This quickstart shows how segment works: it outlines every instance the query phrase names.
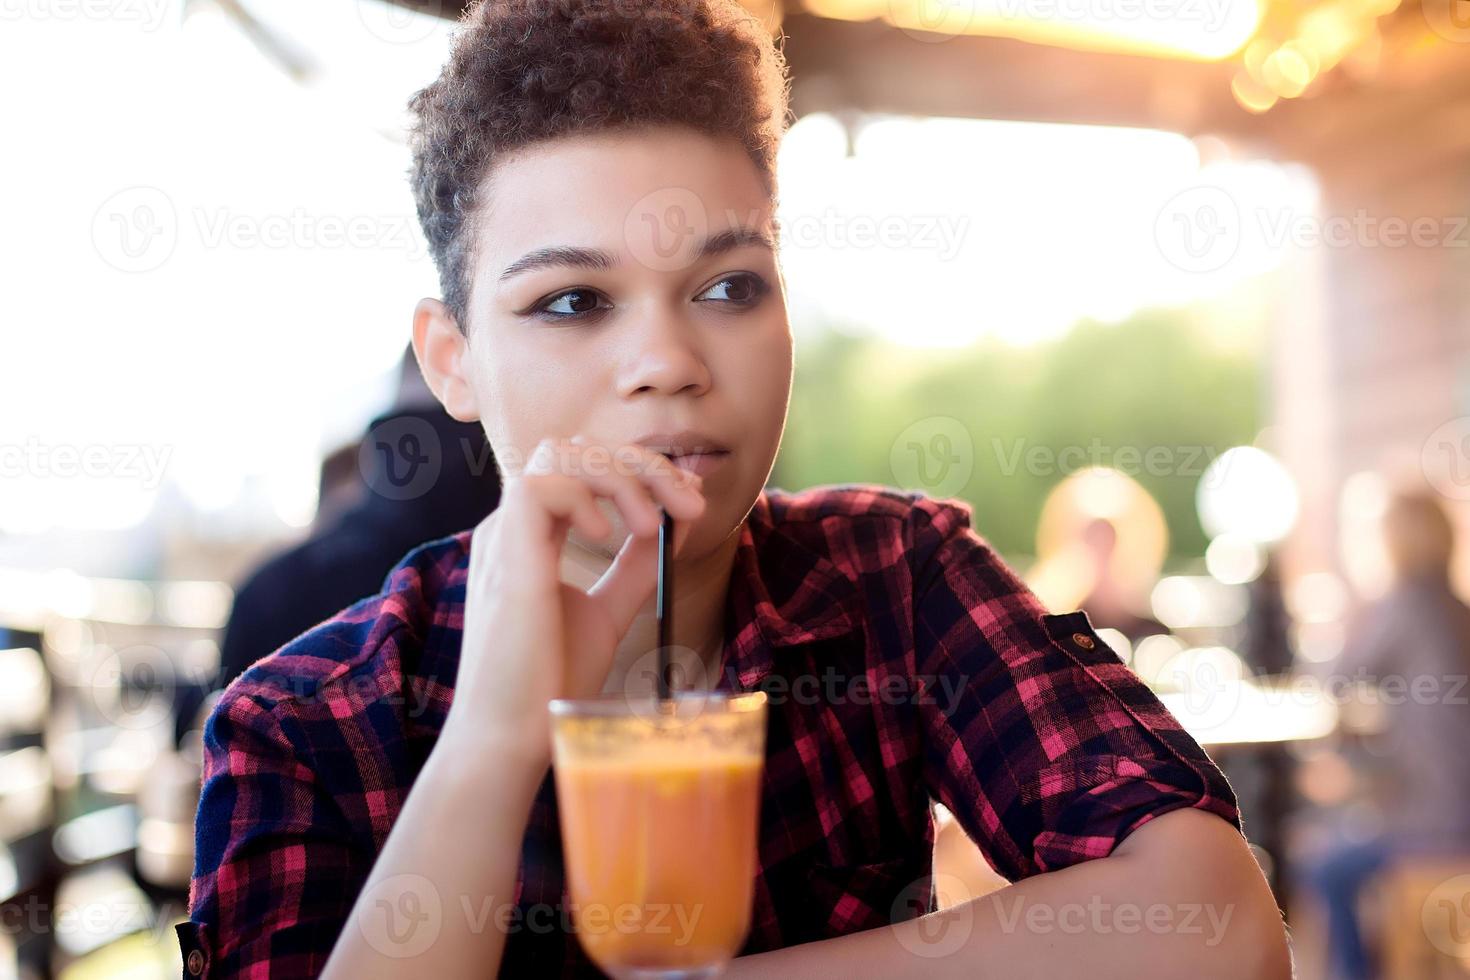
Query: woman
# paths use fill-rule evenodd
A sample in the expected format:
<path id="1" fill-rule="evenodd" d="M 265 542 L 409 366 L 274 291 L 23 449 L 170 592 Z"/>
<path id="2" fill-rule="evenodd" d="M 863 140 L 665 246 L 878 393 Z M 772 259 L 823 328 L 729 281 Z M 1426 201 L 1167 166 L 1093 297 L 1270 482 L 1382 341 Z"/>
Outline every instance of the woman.
<path id="1" fill-rule="evenodd" d="M 752 932 L 730 976 L 1049 976 L 1080 967 L 1131 976 L 1286 977 L 1288 967 L 1281 919 L 1241 834 L 1233 793 L 1215 765 L 1096 637 L 1083 613 L 1051 617 L 970 527 L 964 506 L 871 486 L 764 491 L 785 423 L 793 345 L 774 245 L 775 151 L 787 117 L 784 64 L 766 32 L 731 0 L 506 0 L 472 9 L 439 80 L 415 97 L 414 188 L 445 296 L 417 305 L 412 342 L 429 386 L 454 418 L 480 420 L 505 478 L 501 507 L 477 527 L 410 552 L 383 589 L 256 664 L 223 698 L 208 724 L 191 919 L 179 932 L 195 974 L 374 976 L 595 975 L 567 919 L 549 754 L 547 700 L 606 691 L 647 691 L 658 505 L 678 521 L 677 634 L 686 674 L 718 689 L 761 687 L 772 695 Z M 931 796 L 942 801 L 1013 885 L 976 903 L 930 915 Z"/>

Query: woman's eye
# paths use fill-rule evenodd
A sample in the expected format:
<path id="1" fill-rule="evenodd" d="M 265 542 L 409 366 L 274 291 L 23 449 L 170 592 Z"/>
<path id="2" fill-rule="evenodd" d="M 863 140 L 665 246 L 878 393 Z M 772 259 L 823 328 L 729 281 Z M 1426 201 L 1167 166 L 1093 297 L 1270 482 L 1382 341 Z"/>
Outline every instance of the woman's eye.
<path id="1" fill-rule="evenodd" d="M 578 288 L 563 292 L 537 307 L 537 311 L 547 314 L 552 318 L 578 317 L 594 312 L 600 308 L 600 295 L 591 289 Z"/>
<path id="2" fill-rule="evenodd" d="M 739 306 L 752 306 L 765 294 L 767 288 L 764 280 L 754 274 L 742 273 L 725 277 L 700 295 L 699 301 L 713 301 L 730 303 Z"/>

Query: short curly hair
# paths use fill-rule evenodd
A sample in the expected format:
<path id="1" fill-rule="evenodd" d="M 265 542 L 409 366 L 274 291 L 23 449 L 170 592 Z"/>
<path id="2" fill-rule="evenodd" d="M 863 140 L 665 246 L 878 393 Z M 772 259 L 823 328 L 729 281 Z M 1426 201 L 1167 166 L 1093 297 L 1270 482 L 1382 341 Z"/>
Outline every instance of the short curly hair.
<path id="1" fill-rule="evenodd" d="M 438 271 L 443 299 L 462 332 L 467 332 L 479 189 L 499 159 L 520 147 L 576 133 L 660 124 L 677 124 L 717 137 L 733 137 L 747 150 L 772 197 L 776 195 L 775 155 L 789 119 L 789 80 L 783 53 L 760 20 L 733 0 L 484 0 L 467 10 L 455 34 L 449 59 L 437 80 L 411 97 L 411 181 L 419 219 Z"/>

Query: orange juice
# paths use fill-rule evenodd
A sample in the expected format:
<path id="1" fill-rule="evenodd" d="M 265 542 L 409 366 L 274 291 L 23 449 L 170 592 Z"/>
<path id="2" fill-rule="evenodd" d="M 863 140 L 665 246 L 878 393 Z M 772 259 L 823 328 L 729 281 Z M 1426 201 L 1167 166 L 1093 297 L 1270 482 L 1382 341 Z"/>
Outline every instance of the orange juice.
<path id="1" fill-rule="evenodd" d="M 757 817 L 761 785 L 762 757 L 757 752 L 707 751 L 645 743 L 626 757 L 558 759 L 555 773 L 568 883 L 578 937 L 589 956 L 606 971 L 695 970 L 729 960 L 741 946 L 749 928 L 756 859 Z"/>

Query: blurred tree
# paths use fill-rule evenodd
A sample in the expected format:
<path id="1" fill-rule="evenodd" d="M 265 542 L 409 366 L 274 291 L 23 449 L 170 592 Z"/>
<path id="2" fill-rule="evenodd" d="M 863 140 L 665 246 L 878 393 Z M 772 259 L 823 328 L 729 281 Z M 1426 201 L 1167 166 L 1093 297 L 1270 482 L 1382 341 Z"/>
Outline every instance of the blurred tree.
<path id="1" fill-rule="evenodd" d="M 1059 339 L 1023 348 L 988 339 L 962 349 L 919 349 L 834 330 L 805 335 L 799 342 L 790 420 L 771 482 L 790 489 L 825 483 L 877 482 L 963 498 L 975 506 L 975 527 L 1009 558 L 1032 553 L 1036 523 L 1047 491 L 1069 473 L 1089 465 L 1113 466 L 1136 478 L 1159 501 L 1169 525 L 1171 565 L 1201 555 L 1207 542 L 1195 511 L 1195 490 L 1208 462 L 1232 446 L 1251 443 L 1261 425 L 1263 382 L 1259 355 L 1218 346 L 1182 312 L 1152 312 L 1113 326 L 1084 321 Z M 893 460 L 929 433 L 943 433 L 941 447 L 961 465 L 973 466 L 959 489 L 925 483 Z"/>

